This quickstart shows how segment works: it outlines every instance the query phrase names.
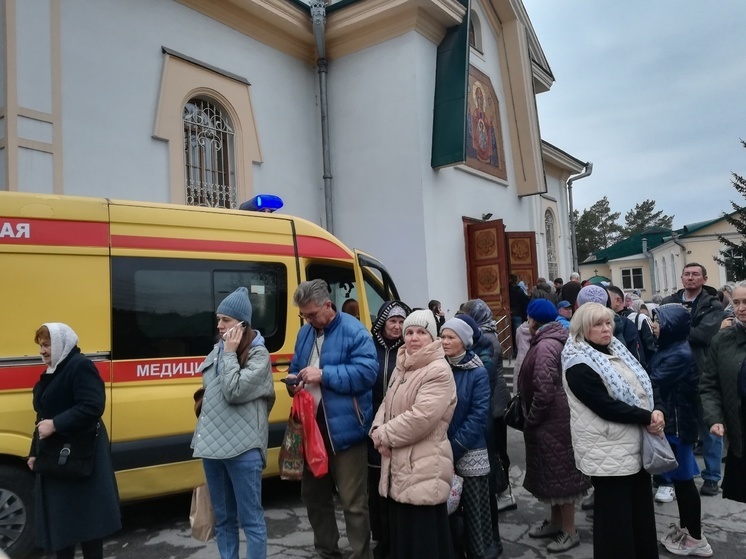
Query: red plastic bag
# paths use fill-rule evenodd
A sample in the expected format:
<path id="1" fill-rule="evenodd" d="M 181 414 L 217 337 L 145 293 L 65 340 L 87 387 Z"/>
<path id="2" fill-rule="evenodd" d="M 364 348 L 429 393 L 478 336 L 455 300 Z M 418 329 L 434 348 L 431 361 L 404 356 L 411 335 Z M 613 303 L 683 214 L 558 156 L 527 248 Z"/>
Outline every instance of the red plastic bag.
<path id="1" fill-rule="evenodd" d="M 303 447 L 306 464 L 316 478 L 322 477 L 328 473 L 328 458 L 324 441 L 316 421 L 314 410 L 314 402 L 313 397 L 307 390 L 300 390 L 293 398 L 291 414 L 300 417 L 303 431 Z"/>

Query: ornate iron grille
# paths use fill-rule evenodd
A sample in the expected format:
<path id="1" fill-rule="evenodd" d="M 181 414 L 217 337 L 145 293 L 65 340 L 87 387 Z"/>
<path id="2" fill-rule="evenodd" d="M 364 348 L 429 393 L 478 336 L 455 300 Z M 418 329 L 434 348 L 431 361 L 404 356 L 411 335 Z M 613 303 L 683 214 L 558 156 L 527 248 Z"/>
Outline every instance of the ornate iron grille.
<path id="1" fill-rule="evenodd" d="M 553 214 L 550 210 L 546 210 L 545 215 L 545 232 L 547 252 L 548 273 L 549 277 L 547 278 L 550 283 L 559 275 L 555 237 L 554 218 Z"/>
<path id="2" fill-rule="evenodd" d="M 201 99 L 192 99 L 185 105 L 183 115 L 186 182 L 186 205 L 232 208 L 237 208 L 237 197 L 235 179 L 234 133 L 230 120 L 218 106 Z"/>

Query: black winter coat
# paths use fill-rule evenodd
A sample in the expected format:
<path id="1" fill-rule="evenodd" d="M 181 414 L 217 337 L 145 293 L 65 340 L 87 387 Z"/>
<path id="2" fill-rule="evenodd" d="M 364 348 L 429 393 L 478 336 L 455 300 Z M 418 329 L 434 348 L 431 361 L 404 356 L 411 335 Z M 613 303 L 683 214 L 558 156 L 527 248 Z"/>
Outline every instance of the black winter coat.
<path id="1" fill-rule="evenodd" d="M 398 349 L 403 345 L 403 338 L 392 340 L 384 337 L 384 327 L 391 309 L 395 306 L 401 306 L 408 315 L 412 311 L 408 306 L 399 301 L 387 301 L 380 308 L 371 330 L 377 353 L 378 367 L 378 373 L 376 381 L 372 389 L 372 404 L 374 416 L 382 403 L 392 374 L 395 368 Z M 373 445 L 372 440 L 368 439 L 368 464 L 379 468 L 381 464 L 381 457 Z"/>
<path id="2" fill-rule="evenodd" d="M 640 337 L 636 326 L 629 320 L 625 317 L 615 313 L 614 318 L 614 336 L 620 341 L 625 344 L 626 347 L 644 368 L 646 365 L 645 357 L 641 347 Z"/>
<path id="3" fill-rule="evenodd" d="M 699 374 L 704 370 L 708 349 L 713 337 L 719 332 L 721 323 L 724 317 L 723 307 L 717 296 L 717 291 L 712 287 L 705 285 L 696 300 L 696 305 L 692 313 L 692 321 L 688 339 L 690 343 L 697 366 Z M 663 304 L 674 303 L 682 304 L 683 289 L 663 300 Z"/>
<path id="4" fill-rule="evenodd" d="M 79 480 L 65 480 L 36 475 L 35 505 L 36 537 L 37 545 L 52 552 L 83 541 L 102 538 L 115 532 L 121 528 L 118 493 L 110 455 L 110 445 L 105 426 L 101 421 L 97 439 L 94 468 L 91 477 Z M 76 348 L 58 364 L 53 374 L 42 374 L 33 391 L 33 405 L 37 415 L 37 423 L 43 419 L 53 419 L 56 431 L 62 435 L 81 433 L 95 429 L 103 414 L 106 400 L 103 381 L 93 363 Z M 30 456 L 34 456 L 37 435 L 35 431 Z"/>
<path id="5" fill-rule="evenodd" d="M 665 433 L 680 437 L 685 444 L 693 444 L 698 440 L 699 376 L 688 339 L 691 321 L 690 312 L 679 304 L 665 304 L 654 309 L 653 313 L 660 326 L 660 332 L 658 340 L 658 350 L 648 365 L 648 372 L 653 383 L 659 392 L 666 422 Z"/>

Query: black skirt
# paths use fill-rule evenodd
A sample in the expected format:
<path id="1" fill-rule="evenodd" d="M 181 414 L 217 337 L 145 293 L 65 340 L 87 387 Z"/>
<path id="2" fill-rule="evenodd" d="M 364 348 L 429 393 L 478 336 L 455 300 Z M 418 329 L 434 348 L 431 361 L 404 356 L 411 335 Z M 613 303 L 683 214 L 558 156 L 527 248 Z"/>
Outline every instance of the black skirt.
<path id="1" fill-rule="evenodd" d="M 454 559 L 454 555 L 451 537 L 449 521 L 446 503 L 420 506 L 400 503 L 389 499 L 389 522 L 391 538 L 391 559 Z"/>
<path id="2" fill-rule="evenodd" d="M 736 456 L 729 452 L 726 461 L 722 484 L 723 498 L 746 503 L 746 458 Z"/>

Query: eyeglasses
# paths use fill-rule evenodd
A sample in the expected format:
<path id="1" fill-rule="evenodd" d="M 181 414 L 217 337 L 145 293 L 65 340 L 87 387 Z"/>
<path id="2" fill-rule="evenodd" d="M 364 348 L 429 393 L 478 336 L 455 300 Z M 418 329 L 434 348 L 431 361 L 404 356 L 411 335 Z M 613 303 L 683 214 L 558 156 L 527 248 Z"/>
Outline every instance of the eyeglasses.
<path id="1" fill-rule="evenodd" d="M 326 301 L 320 309 L 314 312 L 305 314 L 303 313 L 298 313 L 298 317 L 309 322 L 313 322 L 317 317 L 320 311 L 321 312 L 327 305 Z"/>

